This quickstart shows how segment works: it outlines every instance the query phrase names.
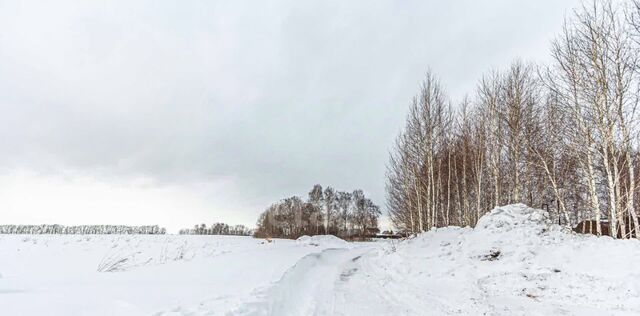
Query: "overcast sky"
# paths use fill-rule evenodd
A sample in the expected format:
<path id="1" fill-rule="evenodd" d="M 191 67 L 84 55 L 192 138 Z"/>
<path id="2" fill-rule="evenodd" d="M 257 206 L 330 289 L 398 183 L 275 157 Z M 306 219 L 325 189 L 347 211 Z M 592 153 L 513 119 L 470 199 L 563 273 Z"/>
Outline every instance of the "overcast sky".
<path id="1" fill-rule="evenodd" d="M 385 164 L 394 139 L 402 127 L 409 103 L 428 67 L 438 75 L 454 100 L 473 92 L 480 75 L 493 68 L 504 67 L 517 57 L 527 61 L 543 62 L 548 59 L 549 44 L 578 0 L 564 1 L 551 0 L 353 1 L 80 1 L 58 1 L 0 0 L 0 223 L 123 224 L 159 224 L 171 229 L 218 221 L 254 225 L 258 214 L 274 201 L 290 195 L 305 195 L 315 182 L 342 190 L 361 188 L 379 205 L 384 205 Z"/>

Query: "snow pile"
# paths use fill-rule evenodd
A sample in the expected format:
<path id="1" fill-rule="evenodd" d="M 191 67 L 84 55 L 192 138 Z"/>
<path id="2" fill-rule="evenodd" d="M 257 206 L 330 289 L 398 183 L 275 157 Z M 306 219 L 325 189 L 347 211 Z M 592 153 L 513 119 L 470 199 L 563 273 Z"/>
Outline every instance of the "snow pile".
<path id="1" fill-rule="evenodd" d="M 536 229 L 545 228 L 550 225 L 549 214 L 542 210 L 531 208 L 523 204 L 516 204 L 503 207 L 497 207 L 485 215 L 480 218 L 475 228 L 476 231 L 486 230 L 490 230 L 494 232 L 509 232 L 515 229 Z"/>
<path id="2" fill-rule="evenodd" d="M 309 236 L 305 235 L 298 238 L 296 242 L 300 244 L 326 248 L 349 248 L 350 244 L 346 241 L 342 239 L 332 235 L 319 235 Z"/>
<path id="3" fill-rule="evenodd" d="M 567 236 L 559 232 L 562 230 L 559 226 L 551 224 L 548 213 L 542 210 L 531 208 L 523 204 L 516 204 L 503 207 L 497 207 L 480 218 L 475 228 L 464 236 L 466 255 L 472 258 L 488 259 L 486 257 L 504 257 L 508 260 L 513 259 L 515 264 L 531 259 L 536 253 L 535 249 L 542 245 L 558 244 L 559 240 L 550 237 L 550 232 L 559 233 L 554 236 L 562 239 Z M 427 238 L 426 235 L 420 238 Z"/>
<path id="4" fill-rule="evenodd" d="M 401 310 L 408 315 L 423 315 L 426 311 L 435 315 L 461 314 L 466 315 L 582 315 L 586 314 L 625 315 L 640 315 L 640 274 L 635 272 L 640 258 L 640 242 L 633 240 L 624 241 L 574 234 L 550 223 L 546 212 L 519 204 L 496 208 L 480 219 L 476 229 L 451 227 L 432 230 L 406 242 L 389 245 L 383 250 L 372 253 L 362 265 L 362 273 L 354 275 L 350 287 L 370 289 L 365 293 L 355 293 L 352 300 L 360 308 L 347 309 L 347 313 L 362 313 L 374 315 L 385 315 Z"/>

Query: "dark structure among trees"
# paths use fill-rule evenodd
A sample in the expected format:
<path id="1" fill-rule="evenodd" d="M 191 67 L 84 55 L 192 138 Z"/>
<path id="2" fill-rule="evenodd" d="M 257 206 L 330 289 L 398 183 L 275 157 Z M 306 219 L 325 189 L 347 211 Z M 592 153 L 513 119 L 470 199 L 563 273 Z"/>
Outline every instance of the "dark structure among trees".
<path id="1" fill-rule="evenodd" d="M 304 235 L 313 235 L 330 234 L 344 239 L 363 238 L 378 231 L 378 218 L 381 214 L 380 208 L 364 195 L 363 190 L 356 190 L 352 192 L 345 192 L 337 191 L 330 187 L 324 189 L 319 185 L 315 185 L 310 192 L 306 201 L 296 196 L 284 199 L 272 205 L 264 212 L 259 217 L 256 231 L 254 235 L 261 238 L 269 237 L 274 238 L 297 238 Z"/>

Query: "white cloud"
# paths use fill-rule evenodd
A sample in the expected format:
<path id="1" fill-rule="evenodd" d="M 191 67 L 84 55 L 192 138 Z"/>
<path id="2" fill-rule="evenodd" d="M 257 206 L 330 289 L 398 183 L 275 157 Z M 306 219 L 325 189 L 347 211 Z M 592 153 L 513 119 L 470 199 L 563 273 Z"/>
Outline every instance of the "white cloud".
<path id="1" fill-rule="evenodd" d="M 89 175 L 96 200 L 122 200 L 168 205 L 187 204 L 197 210 L 189 220 L 221 219 L 246 222 L 270 202 L 291 194 L 304 194 L 315 182 L 345 190 L 364 188 L 378 204 L 384 204 L 384 176 L 387 151 L 403 123 L 407 105 L 427 67 L 433 68 L 456 99 L 473 89 L 481 74 L 492 67 L 504 66 L 517 56 L 530 60 L 544 60 L 552 36 L 560 29 L 565 12 L 579 1 L 366 1 L 196 1 L 184 2 L 162 1 L 0 1 L 0 172 L 12 174 L 19 170 L 30 170 L 34 193 L 41 183 L 81 192 Z M 10 201 L 15 213 L 31 208 L 34 221 L 74 222 L 77 214 L 93 214 L 69 192 L 46 210 L 36 210 L 23 199 Z M 130 221 L 126 214 L 141 212 L 138 202 L 123 203 L 124 213 L 95 214 L 95 220 Z M 141 178 L 152 179 L 152 189 L 122 184 Z M 234 183 L 211 192 L 193 188 L 202 184 L 216 186 L 220 183 Z M 71 172 L 84 175 L 60 184 L 53 180 Z M 163 208 L 168 217 L 183 218 L 182 210 Z M 5 178 L 4 195 L 17 184 Z"/>

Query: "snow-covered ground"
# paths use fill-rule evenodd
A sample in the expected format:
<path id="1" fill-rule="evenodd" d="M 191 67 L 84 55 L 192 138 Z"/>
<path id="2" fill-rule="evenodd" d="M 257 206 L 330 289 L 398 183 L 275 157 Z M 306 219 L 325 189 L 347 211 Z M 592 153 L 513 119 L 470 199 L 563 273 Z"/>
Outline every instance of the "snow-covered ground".
<path id="1" fill-rule="evenodd" d="M 402 242 L 348 243 L 331 236 L 304 237 L 297 241 L 283 240 L 267 241 L 245 237 L 197 236 L 0 236 L 0 315 L 336 315 L 640 315 L 640 274 L 635 269 L 640 259 L 640 242 L 635 240 L 615 241 L 610 238 L 576 235 L 550 223 L 545 213 L 522 205 L 514 205 L 496 209 L 482 218 L 477 228 L 442 228 Z"/>
<path id="2" fill-rule="evenodd" d="M 360 313 L 367 315 L 635 315 L 640 315 L 640 271 L 636 270 L 640 259 L 640 242 L 636 240 L 614 240 L 608 237 L 578 235 L 550 223 L 546 212 L 529 208 L 524 205 L 514 205 L 495 209 L 482 218 L 475 229 L 450 227 L 433 230 L 413 239 L 394 246 L 387 245 L 368 254 L 365 260 L 361 260 L 360 273 L 355 273 L 348 284 L 351 289 L 368 289 L 364 291 L 352 291 L 341 313 L 345 315 Z"/>
<path id="3" fill-rule="evenodd" d="M 153 236 L 145 235 L 123 236 L 95 235 L 91 236 L 47 235 L 30 236 L 18 235 L 1 235 L 0 243 L 0 315 L 188 315 L 194 310 L 203 315 L 220 315 L 237 308 L 246 301 L 252 300 L 255 292 L 262 288 L 267 288 L 280 279 L 285 272 L 308 254 L 322 252 L 324 246 L 287 240 L 274 240 L 270 243 L 263 240 L 246 237 L 206 236 Z"/>

